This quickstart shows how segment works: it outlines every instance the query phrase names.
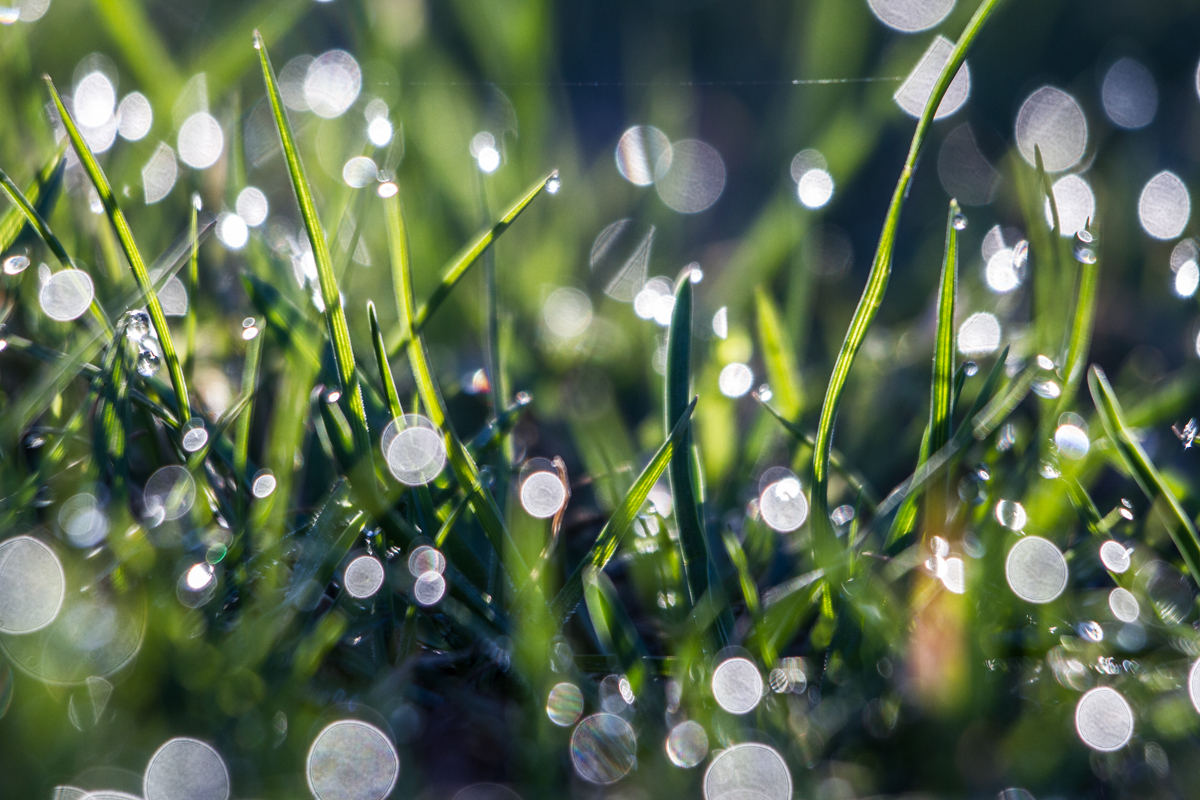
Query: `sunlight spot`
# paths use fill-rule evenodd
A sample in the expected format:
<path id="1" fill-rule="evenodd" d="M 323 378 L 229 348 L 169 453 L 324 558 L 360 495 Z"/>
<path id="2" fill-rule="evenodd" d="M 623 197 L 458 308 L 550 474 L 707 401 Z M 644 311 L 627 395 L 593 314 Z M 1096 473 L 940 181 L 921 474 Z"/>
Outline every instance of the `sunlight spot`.
<path id="1" fill-rule="evenodd" d="M 357 61 L 344 50 L 331 50 L 319 56 L 308 66 L 303 85 L 303 95 L 305 103 L 316 114 L 324 118 L 335 118 L 346 112 L 358 97 L 362 86 L 362 73 Z"/>
<path id="2" fill-rule="evenodd" d="M 759 498 L 759 508 L 763 521 L 774 530 L 781 532 L 790 532 L 800 527 L 808 517 L 809 505 L 798 478 L 788 472 L 782 478 L 772 482 L 763 489 Z"/>
<path id="3" fill-rule="evenodd" d="M 39 300 L 44 313 L 53 320 L 64 322 L 74 320 L 83 315 L 89 307 L 94 297 L 94 284 L 86 271 L 75 269 L 65 269 L 53 274 L 47 282 L 40 288 Z"/>
<path id="4" fill-rule="evenodd" d="M 147 205 L 155 203 L 166 197 L 174 186 L 178 175 L 178 169 L 174 151 L 166 144 L 160 142 L 157 149 L 141 171 L 145 201 Z"/>
<path id="5" fill-rule="evenodd" d="M 675 766 L 687 769 L 697 766 L 706 756 L 708 752 L 708 737 L 702 725 L 694 720 L 687 720 L 672 727 L 665 744 L 665 749 L 669 759 Z"/>
<path id="6" fill-rule="evenodd" d="M 637 745 L 635 732 L 626 720 L 614 714 L 600 713 L 585 718 L 572 733 L 570 754 L 574 769 L 581 778 L 591 783 L 603 785 L 615 783 L 625 776 L 635 765 Z"/>
<path id="7" fill-rule="evenodd" d="M 1140 129 L 1151 123 L 1156 113 L 1158 104 L 1157 86 L 1152 75 L 1144 65 L 1132 58 L 1122 58 L 1110 67 L 1104 78 L 1101 95 L 1105 113 L 1114 124 L 1124 129 Z"/>
<path id="8" fill-rule="evenodd" d="M 228 800 L 230 793 L 230 777 L 225 763 L 217 751 L 207 744 L 191 738 L 176 738 L 167 742 L 151 757 L 144 776 L 144 795 L 147 800 Z"/>
<path id="9" fill-rule="evenodd" d="M 374 726 L 358 720 L 348 719 L 334 722 L 325 727 L 314 739 L 306 759 L 306 777 L 311 792 L 317 800 L 382 800 L 393 792 L 400 770 L 400 760 L 397 750 L 385 733 Z"/>
<path id="10" fill-rule="evenodd" d="M 235 206 L 237 214 L 247 226 L 256 227 L 266 221 L 269 209 L 268 200 L 264 193 L 256 187 L 250 186 L 243 189 L 238 195 Z"/>
<path id="11" fill-rule="evenodd" d="M 1100 752 L 1111 752 L 1124 747 L 1132 737 L 1134 726 L 1132 709 L 1123 696 L 1112 688 L 1102 686 L 1090 690 L 1081 697 L 1076 707 L 1075 724 L 1078 735 L 1085 745 Z"/>
<path id="12" fill-rule="evenodd" d="M 1031 603 L 1047 603 L 1057 598 L 1065 589 L 1068 577 L 1067 563 L 1058 548 L 1046 539 L 1035 536 L 1027 536 L 1018 540 L 1009 551 L 1005 567 L 1007 581 L 1014 594 Z"/>
<path id="13" fill-rule="evenodd" d="M 385 574 L 383 565 L 378 559 L 370 555 L 362 555 L 351 560 L 344 570 L 343 583 L 348 594 L 352 597 L 359 599 L 366 599 L 376 594 L 383 585 Z"/>
<path id="14" fill-rule="evenodd" d="M 1064 237 L 1073 237 L 1080 231 L 1085 229 L 1089 221 L 1094 221 L 1095 213 L 1095 197 L 1089 184 L 1078 175 L 1068 175 L 1054 182 L 1052 189 L 1056 207 L 1059 215 L 1060 235 Z M 1048 224 L 1053 225 L 1051 204 L 1047 198 L 1045 202 L 1045 213 Z"/>
<path id="15" fill-rule="evenodd" d="M 58 557 L 50 547 L 31 536 L 21 535 L 0 542 L 0 633 L 13 634 L 26 634 L 41 630 L 54 622 L 62 608 L 66 593 L 65 573 Z"/>
<path id="16" fill-rule="evenodd" d="M 651 126 L 634 126 L 624 132 L 618 142 L 615 154 L 616 166 L 622 177 L 637 186 L 649 186 L 668 172 L 672 162 L 672 146 L 667 136 L 660 130 Z"/>
<path id="17" fill-rule="evenodd" d="M 726 167 L 719 153 L 711 146 L 699 140 L 683 140 L 672 145 L 669 168 L 656 178 L 655 187 L 659 196 L 667 206 L 678 213 L 691 214 L 702 212 L 712 206 L 722 194 L 726 181 Z"/>
<path id="18" fill-rule="evenodd" d="M 868 0 L 868 4 L 872 12 L 884 25 L 899 32 L 910 33 L 929 29 L 937 25 L 946 18 L 954 6 L 956 0 Z"/>
<path id="19" fill-rule="evenodd" d="M 193 169 L 205 169 L 215 164 L 222 154 L 224 143 L 224 135 L 218 121 L 206 112 L 199 112 L 190 116 L 180 127 L 177 144 L 180 160 Z"/>
<path id="20" fill-rule="evenodd" d="M 1001 340 L 1001 327 L 995 316 L 986 312 L 978 312 L 967 318 L 959 328 L 957 336 L 957 343 L 959 351 L 964 355 L 983 355 L 992 353 L 999 349 Z"/>
<path id="21" fill-rule="evenodd" d="M 736 362 L 727 365 L 721 370 L 718 381 L 720 390 L 727 397 L 736 398 L 744 396 L 752 387 L 754 378 L 753 373 L 746 364 Z"/>
<path id="22" fill-rule="evenodd" d="M 584 708 L 584 698 L 580 689 L 575 684 L 563 682 L 554 686 L 549 693 L 546 706 L 546 713 L 552 723 L 561 727 L 568 727 L 574 724 L 579 718 Z"/>
<path id="23" fill-rule="evenodd" d="M 703 777 L 703 800 L 792 800 L 792 779 L 786 763 L 777 751 L 768 745 L 753 742 L 733 745 L 715 755 Z"/>
<path id="24" fill-rule="evenodd" d="M 1180 235 L 1186 226 L 1190 216 L 1190 200 L 1188 191 L 1182 181 L 1172 172 L 1162 171 L 1149 180 L 1143 189 L 1139 198 L 1138 207 L 1139 220 L 1146 233 L 1159 240 L 1172 239 Z"/>
<path id="25" fill-rule="evenodd" d="M 893 99 L 910 116 L 920 118 L 942 70 L 950 59 L 954 46 L 948 39 L 939 35 L 932 42 L 895 94 Z M 934 115 L 934 119 L 942 119 L 958 111 L 970 96 L 970 73 L 968 65 L 964 62 L 949 85 Z"/>
<path id="26" fill-rule="evenodd" d="M 153 111 L 149 100 L 139 92 L 134 92 L 125 96 L 121 101 L 117 111 L 119 125 L 118 129 L 121 137 L 129 141 L 138 141 L 145 137 L 150 131 L 153 121 Z"/>
<path id="27" fill-rule="evenodd" d="M 1079 103 L 1070 95 L 1052 86 L 1045 86 L 1032 93 L 1020 107 L 1015 125 L 1015 134 L 1019 151 L 1030 165 L 1036 165 L 1035 146 L 1040 147 L 1047 172 L 1058 172 L 1076 165 L 1083 156 L 1087 142 L 1087 123 Z"/>
<path id="28" fill-rule="evenodd" d="M 763 690 L 763 679 L 757 667 L 747 659 L 740 656 L 726 660 L 716 667 L 712 675 L 711 686 L 714 697 L 720 707 L 731 714 L 740 715 L 748 713 L 756 707 L 762 698 Z"/>

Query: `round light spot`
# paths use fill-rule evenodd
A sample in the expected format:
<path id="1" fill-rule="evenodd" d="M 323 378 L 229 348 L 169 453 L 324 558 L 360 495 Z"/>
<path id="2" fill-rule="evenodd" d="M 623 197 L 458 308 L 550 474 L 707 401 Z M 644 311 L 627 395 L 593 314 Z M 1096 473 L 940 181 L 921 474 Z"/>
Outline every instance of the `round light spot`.
<path id="1" fill-rule="evenodd" d="M 676 725 L 671 729 L 665 744 L 666 753 L 671 762 L 676 766 L 687 769 L 697 766 L 706 756 L 708 752 L 708 737 L 702 725 L 692 720 L 687 720 Z"/>
<path id="2" fill-rule="evenodd" d="M 989 289 L 997 293 L 1008 293 L 1021 286 L 1022 278 L 1015 266 L 1012 249 L 1002 248 L 994 253 L 986 262 L 985 273 L 985 279 Z"/>
<path id="3" fill-rule="evenodd" d="M 1137 621 L 1140 613 L 1140 608 L 1137 598 L 1130 592 L 1123 588 L 1115 588 L 1109 595 L 1108 601 L 1110 609 L 1115 617 L 1122 622 L 1129 623 Z"/>
<path id="4" fill-rule="evenodd" d="M 23 535 L 0 542 L 0 633 L 15 634 L 27 634 L 43 629 L 55 621 L 63 605 L 66 587 L 65 576 L 59 557 L 45 544 L 31 536 Z"/>
<path id="5" fill-rule="evenodd" d="M 180 128 L 177 142 L 179 157 L 183 162 L 194 169 L 205 169 L 215 164 L 222 154 L 224 143 L 224 136 L 219 122 L 207 112 L 199 112 L 187 118 Z"/>
<path id="6" fill-rule="evenodd" d="M 1200 267 L 1195 260 L 1190 260 L 1181 265 L 1175 274 L 1172 283 L 1172 288 L 1175 294 L 1182 298 L 1193 297 L 1200 286 Z"/>
<path id="7" fill-rule="evenodd" d="M 1047 603 L 1057 598 L 1065 589 L 1068 576 L 1068 568 L 1062 553 L 1048 540 L 1035 536 L 1027 536 L 1017 541 L 1009 551 L 1005 564 L 1006 578 L 1011 589 L 1020 598 L 1032 603 Z"/>
<path id="8" fill-rule="evenodd" d="M 198 451 L 208 442 L 209 436 L 202 419 L 198 418 L 193 418 L 184 425 L 181 443 L 183 448 L 186 452 L 193 453 Z"/>
<path id="9" fill-rule="evenodd" d="M 308 67 L 303 86 L 304 99 L 310 109 L 319 116 L 326 118 L 335 118 L 346 112 L 357 98 L 361 90 L 362 76 L 358 63 L 351 55 L 342 50 L 331 50 L 317 57 Z"/>
<path id="10" fill-rule="evenodd" d="M 149 133 L 153 122 L 153 111 L 149 100 L 139 92 L 134 92 L 125 96 L 121 101 L 116 113 L 119 119 L 118 130 L 121 137 L 129 141 L 139 141 Z"/>
<path id="11" fill-rule="evenodd" d="M 949 557 L 942 562 L 940 577 L 946 589 L 951 592 L 960 595 L 965 593 L 965 563 L 960 557 Z"/>
<path id="12" fill-rule="evenodd" d="M 378 147 L 383 147 L 390 143 L 393 135 L 393 128 L 392 124 L 384 115 L 371 120 L 368 124 L 367 133 L 367 137 L 372 144 Z"/>
<path id="13" fill-rule="evenodd" d="M 154 153 L 141 171 L 145 204 L 152 204 L 161 200 L 169 194 L 176 182 L 178 174 L 178 167 L 174 151 L 167 145 L 161 141 Z"/>
<path id="14" fill-rule="evenodd" d="M 439 602 L 445 594 L 446 586 L 444 578 L 440 573 L 431 571 L 420 575 L 414 583 L 413 596 L 417 603 L 422 606 L 430 606 Z"/>
<path id="15" fill-rule="evenodd" d="M 257 227 L 267 220 L 269 209 L 268 199 L 259 188 L 251 186 L 243 189 L 238 195 L 235 206 L 237 214 L 245 224 L 251 227 Z"/>
<path id="16" fill-rule="evenodd" d="M 1064 237 L 1070 237 L 1085 229 L 1088 223 L 1095 218 L 1095 197 L 1089 184 L 1077 175 L 1068 175 L 1054 182 L 1052 190 L 1059 217 L 1059 234 Z M 1048 224 L 1053 224 L 1052 210 L 1048 199 L 1045 204 L 1045 213 Z"/>
<path id="17" fill-rule="evenodd" d="M 757 667 L 748 659 L 741 657 L 726 659 L 714 670 L 711 683 L 714 698 L 723 709 L 731 714 L 740 715 L 748 713 L 758 705 L 763 693 L 763 679 Z"/>
<path id="18" fill-rule="evenodd" d="M 1120 749 L 1128 743 L 1133 733 L 1134 722 L 1132 708 L 1121 694 L 1109 687 L 1097 687 L 1083 694 L 1076 707 L 1075 724 L 1078 735 L 1085 745 L 1100 752 L 1110 752 Z"/>
<path id="19" fill-rule="evenodd" d="M 378 167 L 372 159 L 364 156 L 358 156 L 348 160 L 343 167 L 342 176 L 346 184 L 355 188 L 362 188 L 374 182 L 378 173 Z"/>
<path id="20" fill-rule="evenodd" d="M 252 485 L 252 494 L 257 498 L 261 499 L 270 496 L 275 490 L 277 486 L 277 480 L 273 473 L 269 470 L 264 469 L 259 471 L 255 476 Z"/>
<path id="21" fill-rule="evenodd" d="M 187 469 L 181 466 L 173 465 L 161 468 L 151 475 L 144 488 L 144 503 L 148 517 L 160 520 L 175 520 L 183 516 L 191 509 L 196 497 L 196 489 L 194 481 Z"/>
<path id="22" fill-rule="evenodd" d="M 834 182 L 830 174 L 822 169 L 812 169 L 803 174 L 797 184 L 797 193 L 800 201 L 806 208 L 815 209 L 824 207 L 832 198 L 834 190 Z"/>
<path id="23" fill-rule="evenodd" d="M 723 306 L 715 312 L 712 321 L 712 329 L 714 334 L 721 339 L 726 339 L 728 336 L 728 311 L 727 307 Z"/>
<path id="24" fill-rule="evenodd" d="M 400 771 L 400 760 L 396 749 L 386 734 L 375 726 L 356 720 L 342 720 L 329 724 L 315 738 L 308 754 L 306 772 L 309 787 L 316 800 L 382 800 L 392 792 Z"/>
<path id="25" fill-rule="evenodd" d="M 421 545 L 414 549 L 410 555 L 408 561 L 409 572 L 416 578 L 428 572 L 443 573 L 446 565 L 445 559 L 441 552 L 435 548 L 427 545 Z"/>
<path id="26" fill-rule="evenodd" d="M 76 319 L 84 314 L 94 298 L 94 285 L 88 273 L 77 269 L 65 269 L 53 274 L 41 287 L 39 295 L 40 304 L 45 314 L 53 320 L 65 322 Z"/>
<path id="27" fill-rule="evenodd" d="M 528 476 L 521 485 L 520 495 L 522 506 L 531 516 L 544 519 L 555 516 L 567 501 L 567 490 L 557 473 L 546 471 L 538 471 Z"/>
<path id="28" fill-rule="evenodd" d="M 429 420 L 418 415 L 407 415 L 400 420 L 395 420 L 385 428 L 382 439 L 382 447 L 391 473 L 399 482 L 412 486 L 426 484 L 435 478 L 444 468 L 446 461 L 445 443 L 440 433 Z"/>
<path id="29" fill-rule="evenodd" d="M 102 509 L 94 496 L 87 493 L 81 493 L 70 498 L 63 504 L 59 514 L 59 524 L 73 546 L 81 548 L 92 548 L 104 540 L 109 530 L 109 522 Z"/>
<path id="30" fill-rule="evenodd" d="M 1101 545 L 1099 552 L 1101 560 L 1107 569 L 1119 574 L 1126 572 L 1131 564 L 1130 552 L 1122 545 L 1114 540 L 1108 540 Z"/>
<path id="31" fill-rule="evenodd" d="M 743 396 L 752 388 L 754 378 L 752 370 L 745 364 L 741 363 L 732 363 L 725 366 L 719 374 L 718 384 L 721 392 L 727 397 L 736 398 Z"/>
<path id="32" fill-rule="evenodd" d="M 1194 708 L 1200 713 L 1200 658 L 1191 665 L 1188 677 L 1188 693 Z"/>
<path id="33" fill-rule="evenodd" d="M 789 532 L 799 528 L 808 517 L 809 506 L 799 481 L 795 476 L 788 476 L 771 483 L 762 490 L 759 500 L 759 507 L 762 518 L 767 525 L 776 531 Z"/>
<path id="34" fill-rule="evenodd" d="M 1155 238 L 1163 240 L 1176 238 L 1182 233 L 1190 217 L 1190 197 L 1185 185 L 1174 173 L 1163 171 L 1151 178 L 1144 187 L 1139 198 L 1138 207 L 1139 220 L 1146 233 Z"/>
<path id="35" fill-rule="evenodd" d="M 575 684 L 564 682 L 556 685 L 549 691 L 546 707 L 547 716 L 554 724 L 563 727 L 569 727 L 577 721 L 582 713 L 584 706 L 584 698 L 580 689 Z"/>
<path id="36" fill-rule="evenodd" d="M 230 779 L 226 765 L 216 750 L 203 742 L 188 738 L 177 738 L 168 741 L 151 757 L 144 776 L 144 793 L 146 800 L 228 800 L 230 793 Z"/>
<path id="37" fill-rule="evenodd" d="M 1045 86 L 1032 93 L 1023 103 L 1018 113 L 1015 128 L 1016 143 L 1022 155 L 1030 165 L 1035 165 L 1035 146 L 1040 147 L 1045 167 L 1048 172 L 1058 172 L 1074 166 L 1083 156 L 1087 142 L 1087 124 L 1082 109 L 1072 96 L 1055 87 Z"/>
<path id="38" fill-rule="evenodd" d="M 957 336 L 957 343 L 960 353 L 969 356 L 990 354 L 999 349 L 1001 338 L 1001 326 L 995 316 L 986 312 L 978 312 L 967 318 L 959 328 Z"/>
<path id="39" fill-rule="evenodd" d="M 651 126 L 634 126 L 625 131 L 619 140 L 616 148 L 615 157 L 617 169 L 625 179 L 637 186 L 649 186 L 669 170 L 672 160 L 672 148 L 668 137 L 660 130 Z"/>
<path id="40" fill-rule="evenodd" d="M 953 9 L 956 0 L 868 0 L 868 4 L 872 12 L 884 25 L 899 32 L 910 33 L 929 29 L 939 24 Z"/>
<path id="41" fill-rule="evenodd" d="M 1075 424 L 1063 424 L 1056 429 L 1054 437 L 1055 444 L 1061 454 L 1073 460 L 1081 459 L 1086 456 L 1090 448 L 1090 441 L 1087 432 Z"/>
<path id="42" fill-rule="evenodd" d="M 547 329 L 556 336 L 563 339 L 573 339 L 583 334 L 589 327 L 593 319 L 593 308 L 589 296 L 578 289 L 567 287 L 557 289 L 548 296 L 544 305 L 542 315 Z"/>
<path id="43" fill-rule="evenodd" d="M 786 764 L 778 752 L 769 746 L 761 743 L 745 743 L 734 745 L 722 751 L 713 759 L 705 773 L 703 784 L 704 800 L 791 800 L 792 796 L 792 779 Z"/>
<path id="44" fill-rule="evenodd" d="M 715 203 L 723 191 L 726 180 L 726 168 L 721 156 L 713 147 L 699 140 L 683 140 L 672 145 L 669 168 L 656 180 L 655 187 L 658 195 L 668 207 L 679 213 L 692 214 L 704 211 Z"/>
<path id="45" fill-rule="evenodd" d="M 186 316 L 188 307 L 188 294 L 183 282 L 176 276 L 172 276 L 157 293 L 165 316 L 172 316 L 177 317 Z M 156 276 L 152 272 L 152 279 L 157 280 Z M 191 441 L 196 441 L 195 436 Z"/>
<path id="46" fill-rule="evenodd" d="M 1128 129 L 1143 128 L 1153 120 L 1158 106 L 1158 94 L 1156 84 L 1148 69 L 1138 61 L 1130 58 L 1122 58 L 1111 66 L 1104 79 L 1101 94 L 1105 113 L 1115 125 Z"/>
<path id="47" fill-rule="evenodd" d="M 954 46 L 948 39 L 939 35 L 933 41 L 894 95 L 895 102 L 910 116 L 919 118 L 930 98 L 938 78 L 951 56 Z M 951 115 L 961 108 L 970 95 L 970 73 L 968 65 L 964 62 L 947 88 L 933 118 L 940 120 Z"/>
<path id="48" fill-rule="evenodd" d="M 1023 530 L 1027 522 L 1027 514 L 1022 504 L 1018 502 L 1006 500 L 1000 500 L 996 505 L 994 513 L 998 522 L 1009 529 L 1019 532 Z"/>
<path id="49" fill-rule="evenodd" d="M 113 116 L 116 103 L 115 89 L 111 81 L 103 72 L 95 71 L 84 76 L 76 86 L 73 99 L 73 115 L 78 125 L 87 128 L 97 128 L 106 124 Z"/>
<path id="50" fill-rule="evenodd" d="M 385 575 L 383 566 L 379 559 L 369 555 L 362 555 L 355 558 L 346 566 L 343 577 L 343 583 L 348 594 L 352 597 L 360 599 L 368 598 L 377 593 L 383 584 Z"/>
<path id="51" fill-rule="evenodd" d="M 230 250 L 240 250 L 247 244 L 249 236 L 249 230 L 245 221 L 238 214 L 223 214 L 217 223 L 217 237 Z"/>
<path id="52" fill-rule="evenodd" d="M 571 739 L 571 758 L 576 773 L 583 779 L 592 783 L 604 785 L 614 783 L 626 775 L 633 767 L 636 761 L 636 736 L 630 724 L 621 717 L 606 712 L 587 717 L 576 727 Z"/>
<path id="53" fill-rule="evenodd" d="M 21 254 L 18 254 L 7 257 L 3 262 L 3 271 L 5 275 L 13 276 L 21 273 L 28 268 L 31 262 L 27 255 Z"/>
<path id="54" fill-rule="evenodd" d="M 945 191 L 964 205 L 986 205 L 992 202 L 1000 180 L 1000 175 L 980 149 L 970 125 L 964 122 L 948 134 L 939 151 L 937 168 L 940 181 Z"/>

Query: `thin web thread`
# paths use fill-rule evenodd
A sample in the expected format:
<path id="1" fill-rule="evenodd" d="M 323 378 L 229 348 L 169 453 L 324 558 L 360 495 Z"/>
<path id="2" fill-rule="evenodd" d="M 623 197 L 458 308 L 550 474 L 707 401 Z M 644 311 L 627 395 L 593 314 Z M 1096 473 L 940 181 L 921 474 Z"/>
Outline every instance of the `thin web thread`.
<path id="1" fill-rule="evenodd" d="M 467 86 L 569 88 L 610 87 L 659 87 L 674 86 L 683 87 L 706 86 L 748 86 L 825 85 L 887 82 L 898 82 L 904 80 L 904 76 L 888 76 L 880 77 L 804 79 L 782 80 L 702 81 L 512 81 L 506 82 L 484 81 L 404 81 L 403 86 Z"/>

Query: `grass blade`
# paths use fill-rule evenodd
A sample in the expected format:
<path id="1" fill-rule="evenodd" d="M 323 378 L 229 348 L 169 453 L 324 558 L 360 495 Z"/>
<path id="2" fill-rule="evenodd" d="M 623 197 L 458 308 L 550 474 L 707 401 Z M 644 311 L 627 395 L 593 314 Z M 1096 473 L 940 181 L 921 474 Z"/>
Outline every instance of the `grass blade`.
<path id="1" fill-rule="evenodd" d="M 797 417 L 802 408 L 803 398 L 799 377 L 796 372 L 797 361 L 794 349 L 780 318 L 779 312 L 768 293 L 760 286 L 756 290 L 758 333 L 768 380 L 782 416 L 789 419 Z"/>
<path id="2" fill-rule="evenodd" d="M 188 391 L 180 363 L 163 310 L 129 226 L 106 177 L 70 115 L 49 76 L 45 76 L 45 81 L 71 142 L 101 201 L 111 224 L 115 230 L 132 270 L 139 289 L 147 301 L 147 308 L 160 343 L 176 397 L 181 421 L 186 420 L 190 413 Z"/>
<path id="3" fill-rule="evenodd" d="M 52 157 L 43 167 L 22 195 L 35 210 L 42 218 L 47 214 L 58 194 L 65 168 L 64 157 L 66 144 L 58 146 Z M 17 239 L 28 220 L 28 215 L 19 201 L 13 198 L 17 206 L 10 210 L 0 221 L 0 252 L 7 250 Z M 12 199 L 12 194 L 8 189 L 8 181 L 5 176 L 4 180 L 6 192 Z"/>
<path id="4" fill-rule="evenodd" d="M 506 230 L 535 198 L 545 190 L 547 184 L 559 176 L 556 170 L 529 188 L 497 221 L 492 227 L 482 232 L 452 259 L 437 286 L 423 305 L 414 311 L 412 329 L 419 334 L 431 316 L 445 300 L 457 284 L 488 247 Z M 389 357 L 394 357 L 407 346 L 408 333 L 402 324 L 389 343 L 387 350 Z"/>
<path id="5" fill-rule="evenodd" d="M 669 462 L 689 429 L 690 418 L 695 406 L 694 398 L 666 440 L 643 470 L 601 531 L 592 547 L 564 584 L 552 603 L 552 617 L 561 627 L 567 621 L 583 598 L 583 575 L 586 568 L 603 569 L 615 553 L 623 536 L 629 529 L 652 489 L 665 471 Z"/>
<path id="6" fill-rule="evenodd" d="M 1166 502 L 1170 510 L 1170 515 L 1155 504 L 1170 535 L 1188 568 L 1194 582 L 1200 585 L 1200 536 L 1192 521 L 1141 446 L 1126 422 L 1123 411 L 1105 374 L 1099 367 L 1093 365 L 1088 376 L 1090 391 L 1107 436 L 1117 450 L 1118 455 L 1145 495 L 1153 502 L 1159 494 Z"/>
<path id="7" fill-rule="evenodd" d="M 830 455 L 834 425 L 847 378 L 860 348 L 881 304 L 890 276 L 895 239 L 902 207 L 915 170 L 917 161 L 937 108 L 975 39 L 1001 0 L 983 0 L 968 23 L 936 81 L 928 101 L 917 123 L 908 154 L 893 194 L 865 289 L 855 312 L 829 382 L 820 417 L 813 457 L 813 486 L 811 494 L 811 513 L 814 551 L 819 561 L 831 559 L 841 547 L 830 523 L 827 490 Z"/>
<path id="8" fill-rule="evenodd" d="M 392 419 L 399 419 L 405 414 L 397 392 L 394 379 L 388 361 L 385 343 L 378 321 L 376 310 L 373 301 L 368 301 L 367 306 L 368 315 L 372 333 L 372 341 L 377 361 L 377 365 L 385 391 L 385 396 Z"/>
<path id="9" fill-rule="evenodd" d="M 193 195 L 191 209 L 189 230 L 191 242 L 187 287 L 188 295 L 191 300 L 188 304 L 185 326 L 185 359 L 184 370 L 186 379 L 194 381 L 195 353 L 195 338 L 198 295 L 198 265 L 200 240 L 198 228 L 199 195 Z"/>
<path id="10" fill-rule="evenodd" d="M 951 199 L 946 228 L 946 245 L 939 290 L 938 317 L 932 381 L 930 419 L 930 451 L 937 451 L 950 440 L 952 433 L 952 419 L 953 379 L 955 355 L 955 306 L 958 277 L 958 241 L 955 221 L 960 212 L 958 203 Z"/>
<path id="11" fill-rule="evenodd" d="M 1098 284 L 1099 260 L 1095 259 L 1092 263 L 1081 263 L 1081 273 L 1064 370 L 1065 377 L 1064 384 L 1054 420 L 1071 405 L 1077 392 L 1085 371 L 1095 318 L 1095 312 Z"/>
<path id="12" fill-rule="evenodd" d="M 361 389 L 355 375 L 355 362 L 346 319 L 326 239 L 317 213 L 315 204 L 272 66 L 261 33 L 254 31 L 254 46 L 258 50 L 261 68 L 292 184 L 314 257 L 330 335 L 332 341 L 343 401 L 348 403 L 357 460 L 370 464 L 371 446 Z"/>

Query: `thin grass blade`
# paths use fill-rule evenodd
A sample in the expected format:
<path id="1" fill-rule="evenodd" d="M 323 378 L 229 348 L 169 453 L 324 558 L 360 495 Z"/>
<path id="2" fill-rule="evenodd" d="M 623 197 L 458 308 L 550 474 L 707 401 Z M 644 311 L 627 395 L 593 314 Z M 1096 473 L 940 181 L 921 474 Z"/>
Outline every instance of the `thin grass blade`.
<path id="1" fill-rule="evenodd" d="M 778 310 L 767 292 L 760 286 L 755 289 L 759 340 L 763 351 L 763 359 L 769 383 L 780 412 L 788 419 L 794 418 L 800 413 L 803 403 L 802 387 L 796 369 L 797 360 L 792 342 L 783 324 Z"/>
<path id="2" fill-rule="evenodd" d="M 405 414 L 396 389 L 395 383 L 388 360 L 382 332 L 380 328 L 374 303 L 368 300 L 367 310 L 372 333 L 372 341 L 377 361 L 377 365 L 385 392 L 385 397 L 392 419 L 399 419 Z"/>
<path id="3" fill-rule="evenodd" d="M 47 162 L 22 194 L 32 208 L 36 209 L 39 216 L 43 218 L 47 215 L 54 201 L 57 197 L 65 167 L 64 159 L 66 144 L 62 143 L 56 150 L 51 159 Z M 13 198 L 8 186 L 9 181 L 6 176 L 3 180 L 5 190 L 16 205 L 0 221 L 0 252 L 7 250 L 16 240 L 29 220 L 28 215 L 20 202 Z"/>

